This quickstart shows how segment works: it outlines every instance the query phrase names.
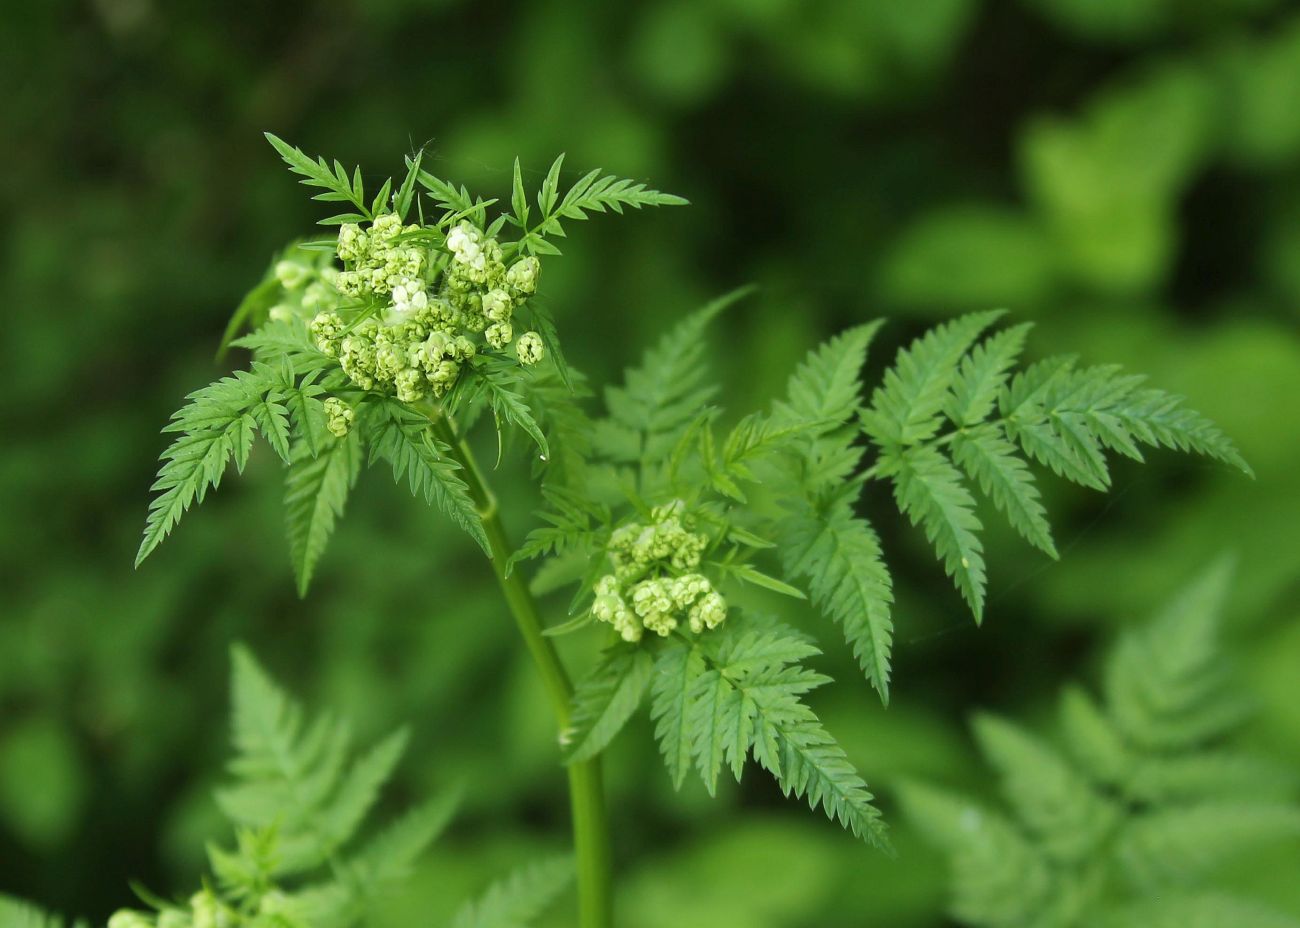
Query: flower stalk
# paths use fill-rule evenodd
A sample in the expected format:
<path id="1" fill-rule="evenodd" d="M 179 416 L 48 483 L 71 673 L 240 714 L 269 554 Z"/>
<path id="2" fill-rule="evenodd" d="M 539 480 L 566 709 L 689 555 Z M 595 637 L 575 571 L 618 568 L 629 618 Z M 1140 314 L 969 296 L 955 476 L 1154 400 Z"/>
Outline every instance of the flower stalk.
<path id="1" fill-rule="evenodd" d="M 477 505 L 492 555 L 490 562 L 506 602 L 542 680 L 560 735 L 570 729 L 573 686 L 550 638 L 546 637 L 537 604 L 521 572 L 507 573 L 506 567 L 514 551 L 501 520 L 495 496 L 471 451 L 444 414 L 432 414 L 434 432 L 450 449 Z M 610 928 L 613 922 L 610 848 L 602 772 L 599 757 L 567 765 L 578 886 L 579 928 Z"/>

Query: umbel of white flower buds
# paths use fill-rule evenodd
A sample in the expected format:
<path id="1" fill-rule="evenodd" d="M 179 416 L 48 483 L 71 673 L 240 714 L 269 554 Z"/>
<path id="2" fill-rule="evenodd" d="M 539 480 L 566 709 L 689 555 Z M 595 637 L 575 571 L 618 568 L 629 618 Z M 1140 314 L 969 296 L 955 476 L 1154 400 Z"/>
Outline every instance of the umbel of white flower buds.
<path id="1" fill-rule="evenodd" d="M 684 524 L 680 500 L 653 510 L 650 524 L 631 523 L 612 532 L 608 549 L 614 572 L 602 576 L 595 585 L 592 612 L 597 619 L 612 625 L 625 641 L 638 642 L 646 629 L 664 637 L 684 623 L 696 634 L 716 627 L 726 619 L 727 605 L 706 577 L 696 571 L 709 540 L 706 535 L 692 531 Z"/>
<path id="2" fill-rule="evenodd" d="M 337 359 L 351 382 L 362 389 L 391 391 L 403 402 L 416 402 L 429 394 L 440 398 L 452 387 L 463 365 L 481 351 L 506 352 L 514 339 L 513 314 L 535 290 L 539 267 L 536 257 L 525 257 L 506 268 L 500 245 L 468 221 L 459 222 L 446 236 L 445 269 L 431 290 L 427 272 L 438 264 L 414 234 L 420 226 L 404 226 L 394 214 L 378 216 L 367 231 L 352 223 L 340 226 L 337 253 L 346 268 L 332 275 L 338 291 L 350 297 L 387 304 L 385 311 L 350 323 L 335 309 L 320 310 L 310 322 L 311 334 L 319 350 Z M 520 335 L 513 352 L 522 365 L 536 364 L 545 356 L 541 336 L 531 331 Z M 342 437 L 351 426 L 351 410 L 336 409 L 330 413 L 330 431 Z M 296 280 L 290 267 L 280 274 L 281 279 Z"/>
<path id="3" fill-rule="evenodd" d="M 210 890 L 206 889 L 194 894 L 190 899 L 188 908 L 168 907 L 154 915 L 134 910 L 123 909 L 114 913 L 107 922 L 107 928 L 224 928 L 245 922 L 238 913 L 225 906 Z M 273 892 L 263 897 L 259 906 L 258 916 L 274 916 L 281 905 L 283 893 Z"/>

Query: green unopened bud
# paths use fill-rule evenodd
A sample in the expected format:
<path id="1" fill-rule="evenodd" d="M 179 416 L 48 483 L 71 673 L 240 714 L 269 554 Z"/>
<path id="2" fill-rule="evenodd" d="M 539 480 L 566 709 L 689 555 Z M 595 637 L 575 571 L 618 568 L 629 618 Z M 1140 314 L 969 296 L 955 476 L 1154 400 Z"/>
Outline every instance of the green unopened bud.
<path id="1" fill-rule="evenodd" d="M 689 623 L 692 630 L 697 634 L 706 628 L 713 629 L 722 623 L 726 619 L 727 609 L 725 601 L 718 593 L 711 591 L 702 597 L 691 609 L 689 615 Z"/>
<path id="2" fill-rule="evenodd" d="M 355 262 L 368 251 L 369 243 L 369 236 L 355 223 L 345 223 L 340 226 L 337 248 L 338 257 L 345 262 Z"/>
<path id="3" fill-rule="evenodd" d="M 275 274 L 281 285 L 287 290 L 296 290 L 306 282 L 310 273 L 308 268 L 296 262 L 281 259 L 275 266 Z"/>
<path id="4" fill-rule="evenodd" d="M 529 331 L 520 336 L 516 344 L 516 353 L 521 363 L 525 365 L 532 365 L 542 360 L 544 353 L 544 345 L 541 337 L 537 332 Z"/>
<path id="5" fill-rule="evenodd" d="M 397 398 L 403 403 L 413 403 L 419 401 L 425 394 L 425 383 L 420 371 L 412 368 L 408 368 L 399 372 L 396 376 L 394 382 Z"/>
<path id="6" fill-rule="evenodd" d="M 485 340 L 493 347 L 499 350 L 504 349 L 510 342 L 513 336 L 512 326 L 508 323 L 495 323 L 487 327 L 484 333 Z"/>
<path id="7" fill-rule="evenodd" d="M 636 642 L 642 638 L 642 625 L 623 599 L 619 583 L 615 575 L 605 575 L 598 580 L 595 586 L 595 597 L 592 607 L 592 613 L 598 620 L 611 624 L 623 639 L 628 642 Z"/>
<path id="8" fill-rule="evenodd" d="M 166 909 L 159 914 L 156 928 L 199 928 L 190 914 L 179 909 Z M 213 924 L 206 924 L 200 928 L 214 928 Z"/>
<path id="9" fill-rule="evenodd" d="M 327 355 L 334 356 L 337 352 L 336 340 L 346 328 L 342 319 L 337 313 L 329 312 L 324 312 L 316 315 L 312 320 L 309 327 L 312 336 L 318 349 Z"/>
<path id="10" fill-rule="evenodd" d="M 386 213 L 375 218 L 371 227 L 371 236 L 386 242 L 390 241 L 403 231 L 401 217 L 394 213 Z"/>
<path id="11" fill-rule="evenodd" d="M 484 294 L 481 303 L 482 311 L 490 321 L 497 323 L 506 323 L 510 321 L 513 306 L 510 296 L 506 291 L 496 287 Z"/>
<path id="12" fill-rule="evenodd" d="M 452 347 L 454 355 L 458 360 L 470 360 L 476 355 L 476 349 L 473 343 L 467 338 L 463 336 L 456 336 Z"/>
<path id="13" fill-rule="evenodd" d="M 138 911 L 123 909 L 113 913 L 108 920 L 106 928 L 154 928 L 154 922 L 151 917 Z"/>
<path id="14" fill-rule="evenodd" d="M 460 365 L 455 360 L 445 359 L 433 366 L 426 374 L 426 379 L 431 386 L 435 396 L 441 397 L 453 384 L 460 371 Z"/>
<path id="15" fill-rule="evenodd" d="M 190 905 L 193 915 L 193 928 L 225 928 L 226 918 L 219 901 L 210 890 L 205 889 L 194 894 L 190 900 Z"/>
<path id="16" fill-rule="evenodd" d="M 533 294 L 536 290 L 540 267 L 540 263 L 537 257 L 529 256 L 517 261 L 506 271 L 505 279 L 507 284 L 524 295 Z"/>
<path id="17" fill-rule="evenodd" d="M 327 428 L 329 432 L 339 438 L 347 437 L 355 418 L 354 410 L 339 398 L 329 397 L 324 402 L 324 410 L 327 417 Z"/>

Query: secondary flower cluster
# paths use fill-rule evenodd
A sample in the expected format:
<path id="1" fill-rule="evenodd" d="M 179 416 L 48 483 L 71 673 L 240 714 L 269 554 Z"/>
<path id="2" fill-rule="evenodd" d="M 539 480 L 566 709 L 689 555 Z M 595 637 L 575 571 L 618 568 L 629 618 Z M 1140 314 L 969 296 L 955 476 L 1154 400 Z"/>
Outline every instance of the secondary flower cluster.
<path id="1" fill-rule="evenodd" d="M 298 924 L 288 920 L 293 912 L 292 904 L 286 895 L 278 891 L 269 892 L 261 898 L 258 913 L 248 916 L 223 904 L 210 889 L 204 889 L 190 897 L 188 908 L 168 907 L 156 914 L 126 909 L 115 912 L 108 920 L 107 928 L 233 928 L 238 925 L 253 924 L 264 925 Z"/>
<path id="2" fill-rule="evenodd" d="M 466 220 L 447 233 L 445 262 L 434 261 L 417 225 L 403 226 L 398 216 L 387 214 L 377 217 L 367 231 L 351 223 L 340 227 L 337 252 L 346 269 L 330 275 L 337 290 L 367 307 L 350 321 L 333 309 L 318 312 L 309 323 L 312 336 L 319 350 L 338 359 L 348 379 L 363 390 L 391 390 L 402 402 L 416 402 L 431 392 L 437 398 L 447 393 L 464 365 L 480 351 L 505 351 L 513 341 L 516 358 L 524 365 L 536 364 L 545 354 L 540 334 L 529 331 L 514 339 L 513 314 L 536 289 L 539 265 L 536 257 L 524 257 L 506 268 L 499 244 Z M 331 431 L 345 434 L 351 420 L 336 410 L 331 413 Z M 445 263 L 440 276 L 430 272 Z"/>
<path id="3" fill-rule="evenodd" d="M 592 611 L 596 618 L 612 625 L 626 642 L 640 641 L 645 629 L 666 637 L 684 621 L 694 634 L 717 627 L 726 617 L 726 602 L 698 570 L 708 539 L 706 535 L 692 531 L 683 521 L 681 502 L 653 509 L 651 524 L 631 523 L 612 532 L 608 549 L 614 571 L 597 580 Z"/>

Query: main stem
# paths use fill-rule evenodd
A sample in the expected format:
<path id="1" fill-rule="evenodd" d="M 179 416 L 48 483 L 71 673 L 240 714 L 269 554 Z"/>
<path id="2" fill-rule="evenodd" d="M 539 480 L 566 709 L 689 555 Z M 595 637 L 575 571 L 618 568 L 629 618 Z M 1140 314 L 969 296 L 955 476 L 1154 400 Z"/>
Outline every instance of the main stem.
<path id="1" fill-rule="evenodd" d="M 491 564 L 506 601 L 539 672 L 554 713 L 559 732 L 563 733 L 570 727 L 571 682 L 550 639 L 545 636 L 537 604 L 520 573 L 506 574 L 506 567 L 514 551 L 498 513 L 496 499 L 468 446 L 462 441 L 446 416 L 432 417 L 436 434 L 451 448 L 479 510 L 492 555 Z M 595 759 L 567 766 L 578 882 L 579 928 L 611 928 L 613 922 L 609 838 L 600 760 Z"/>

